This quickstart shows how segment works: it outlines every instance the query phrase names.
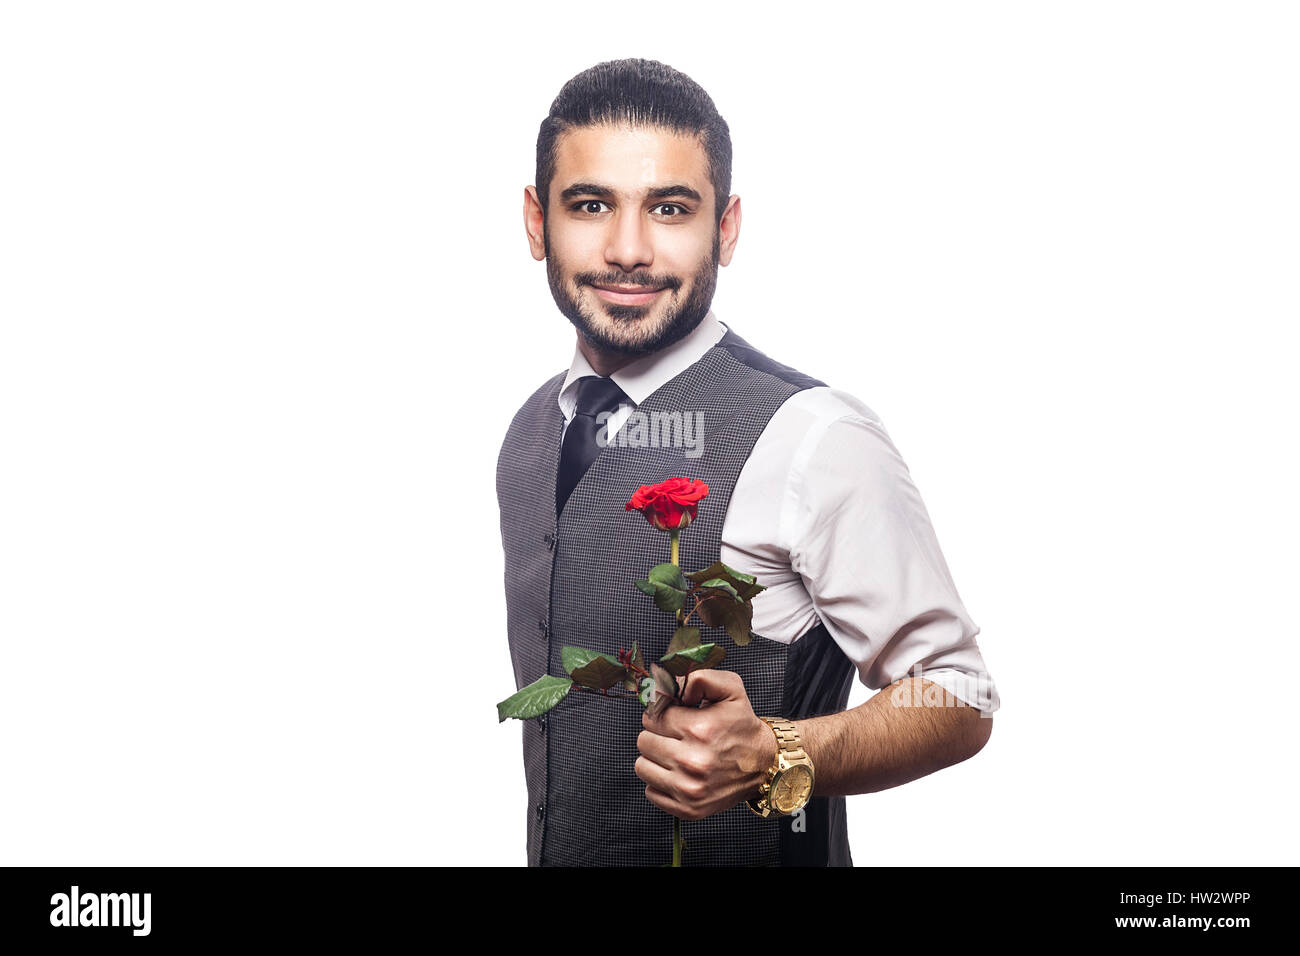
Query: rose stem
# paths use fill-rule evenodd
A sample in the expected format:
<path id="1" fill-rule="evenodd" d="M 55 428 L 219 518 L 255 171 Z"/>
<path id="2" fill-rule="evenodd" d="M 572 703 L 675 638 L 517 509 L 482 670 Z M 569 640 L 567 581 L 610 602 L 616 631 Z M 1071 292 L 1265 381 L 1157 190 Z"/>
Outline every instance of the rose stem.
<path id="1" fill-rule="evenodd" d="M 681 867 L 681 820 L 674 815 L 673 820 L 673 854 L 672 867 Z M 679 541 L 680 529 L 670 529 L 670 560 L 673 565 L 680 567 L 679 558 Z M 684 622 L 683 609 L 678 609 L 676 616 L 679 626 Z"/>

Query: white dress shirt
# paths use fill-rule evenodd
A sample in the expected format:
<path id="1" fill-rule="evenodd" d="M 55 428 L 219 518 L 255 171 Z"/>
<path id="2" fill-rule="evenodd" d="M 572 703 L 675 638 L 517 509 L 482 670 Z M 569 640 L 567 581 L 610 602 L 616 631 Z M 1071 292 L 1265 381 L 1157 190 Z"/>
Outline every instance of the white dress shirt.
<path id="1" fill-rule="evenodd" d="M 823 386 L 798 391 L 779 407 L 753 447 L 734 488 L 722 531 L 720 560 L 755 577 L 768 588 L 753 599 L 753 633 L 790 644 L 821 621 L 857 669 L 861 681 L 874 691 L 910 674 L 931 680 L 963 701 L 991 714 L 1000 702 L 975 640 L 979 631 L 961 601 L 941 551 L 924 504 L 905 463 L 876 413 L 846 392 Z M 633 361 L 610 376 L 635 405 L 697 361 L 724 336 L 726 328 L 711 311 L 693 332 L 667 348 Z M 568 424 L 575 412 L 577 379 L 595 373 L 578 347 L 557 400 Z M 626 404 L 608 420 L 608 434 L 614 435 L 634 409 Z"/>

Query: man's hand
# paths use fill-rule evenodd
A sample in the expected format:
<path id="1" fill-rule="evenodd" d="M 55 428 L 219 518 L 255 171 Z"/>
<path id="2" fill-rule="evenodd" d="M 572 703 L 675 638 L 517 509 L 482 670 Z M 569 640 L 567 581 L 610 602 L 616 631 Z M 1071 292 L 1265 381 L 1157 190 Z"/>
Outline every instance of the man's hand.
<path id="1" fill-rule="evenodd" d="M 643 714 L 644 729 L 638 738 L 639 757 L 634 770 L 646 783 L 646 797 L 660 809 L 685 820 L 699 820 L 732 807 L 757 793 L 776 757 L 777 745 L 772 728 L 755 714 L 740 677 L 732 671 L 705 669 L 688 674 L 681 704 L 667 707 L 656 719 Z"/>

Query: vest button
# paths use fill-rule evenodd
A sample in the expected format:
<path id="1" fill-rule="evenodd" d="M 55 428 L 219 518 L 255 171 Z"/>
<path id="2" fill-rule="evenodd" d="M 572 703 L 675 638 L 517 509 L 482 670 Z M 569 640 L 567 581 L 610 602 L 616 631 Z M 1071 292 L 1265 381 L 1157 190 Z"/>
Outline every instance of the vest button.
<path id="1" fill-rule="evenodd" d="M 556 536 L 549 532 L 543 535 L 543 540 L 548 550 L 554 550 L 556 543 Z"/>
<path id="2" fill-rule="evenodd" d="M 545 733 L 547 729 L 548 714 L 542 714 L 538 719 L 540 732 Z"/>
<path id="3" fill-rule="evenodd" d="M 549 626 L 547 618 L 541 618 L 538 622 L 538 626 L 540 631 L 543 635 L 547 634 Z"/>
<path id="4" fill-rule="evenodd" d="M 545 807 L 542 803 L 536 806 L 536 816 L 539 821 L 542 820 L 545 814 Z"/>

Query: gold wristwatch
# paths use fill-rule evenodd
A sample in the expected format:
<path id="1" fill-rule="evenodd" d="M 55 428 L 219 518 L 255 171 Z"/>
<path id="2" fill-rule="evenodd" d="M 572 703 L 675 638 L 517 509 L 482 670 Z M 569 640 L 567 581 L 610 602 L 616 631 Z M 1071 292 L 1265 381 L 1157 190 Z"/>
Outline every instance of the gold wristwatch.
<path id="1" fill-rule="evenodd" d="M 752 811 L 762 818 L 791 815 L 806 805 L 811 796 L 814 782 L 814 768 L 811 760 L 803 749 L 800 736 L 794 724 L 783 718 L 763 717 L 775 734 L 778 747 L 775 762 L 768 772 L 767 781 L 761 785 L 758 796 L 749 798 L 746 802 Z"/>

